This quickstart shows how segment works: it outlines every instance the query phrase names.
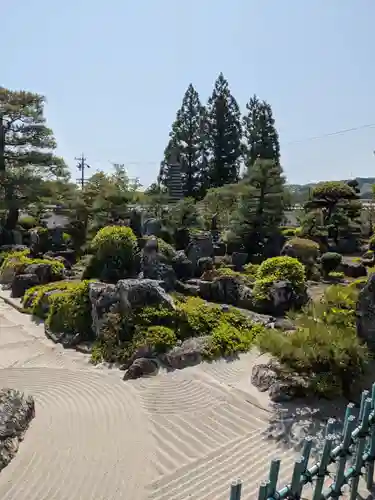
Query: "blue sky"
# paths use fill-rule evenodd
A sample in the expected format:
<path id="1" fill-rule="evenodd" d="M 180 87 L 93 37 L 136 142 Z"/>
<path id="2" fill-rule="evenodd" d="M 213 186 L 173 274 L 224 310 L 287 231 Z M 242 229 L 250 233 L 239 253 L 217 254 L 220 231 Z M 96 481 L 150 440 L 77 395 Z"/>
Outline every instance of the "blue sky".
<path id="1" fill-rule="evenodd" d="M 156 177 L 171 125 L 188 84 L 193 83 L 204 102 L 210 94 L 215 78 L 222 71 L 242 109 L 254 93 L 272 105 L 281 140 L 282 162 L 289 182 L 302 182 L 358 176 L 375 176 L 375 127 L 315 140 L 307 139 L 339 130 L 375 123 L 375 75 L 374 52 L 375 0 L 92 0 L 33 0 L 28 2 L 5 2 L 1 9 L 2 66 L 0 84 L 10 88 L 37 91 L 47 96 L 46 116 L 58 140 L 59 150 L 74 172 L 75 158 L 83 151 L 94 169 L 111 169 L 110 162 L 125 163 L 131 176 L 138 176 L 144 185 L 150 184 Z"/>

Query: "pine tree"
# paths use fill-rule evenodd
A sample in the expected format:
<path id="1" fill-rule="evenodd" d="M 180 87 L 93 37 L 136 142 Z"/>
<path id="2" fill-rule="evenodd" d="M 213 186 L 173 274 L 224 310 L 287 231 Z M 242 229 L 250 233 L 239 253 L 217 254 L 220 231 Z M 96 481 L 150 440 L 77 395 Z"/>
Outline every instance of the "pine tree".
<path id="1" fill-rule="evenodd" d="M 179 161 L 181 162 L 183 190 L 185 197 L 199 198 L 202 194 L 202 188 L 204 181 L 202 174 L 202 165 L 205 153 L 203 148 L 204 142 L 202 135 L 204 131 L 203 119 L 204 111 L 197 92 L 194 88 L 192 84 L 190 84 L 183 98 L 181 108 L 178 110 L 175 122 L 173 123 L 169 141 L 164 153 L 164 159 L 161 165 L 159 180 L 160 184 L 165 186 L 168 173 L 168 160 L 173 148 L 179 152 Z"/>
<path id="2" fill-rule="evenodd" d="M 0 87 L 0 115 L 3 119 L 5 132 L 5 171 L 0 172 L 0 200 L 8 213 L 4 226 L 6 230 L 13 230 L 17 223 L 20 209 L 36 201 L 41 194 L 42 179 L 50 175 L 62 178 L 68 179 L 69 175 L 67 168 L 63 160 L 55 155 L 56 142 L 52 132 L 46 125 L 44 114 L 45 99 L 42 95 L 24 91 L 13 91 Z"/>
<path id="3" fill-rule="evenodd" d="M 280 162 L 280 149 L 278 132 L 275 127 L 275 123 L 271 106 L 265 101 L 261 101 L 255 94 L 246 105 L 247 113 L 242 120 L 244 140 L 243 145 L 243 154 L 245 166 L 249 169 L 253 166 L 258 159 L 267 160 L 271 160 L 279 164 Z"/>
<path id="4" fill-rule="evenodd" d="M 246 249 L 250 255 L 263 255 L 264 251 L 264 247 L 268 240 L 277 234 L 279 226 L 283 220 L 284 212 L 284 190 L 285 180 L 281 166 L 273 160 L 258 160 L 251 168 L 244 184 L 245 186 L 244 191 L 239 201 L 238 209 L 232 221 L 232 229 L 234 233 L 240 237 Z"/>
<path id="5" fill-rule="evenodd" d="M 238 180 L 239 164 L 241 153 L 241 119 L 239 107 L 235 99 L 231 93 L 227 81 L 221 72 L 216 81 L 212 95 L 208 100 L 207 111 L 207 133 L 209 152 L 209 183 L 210 187 L 220 187 L 226 184 L 234 183 Z"/>

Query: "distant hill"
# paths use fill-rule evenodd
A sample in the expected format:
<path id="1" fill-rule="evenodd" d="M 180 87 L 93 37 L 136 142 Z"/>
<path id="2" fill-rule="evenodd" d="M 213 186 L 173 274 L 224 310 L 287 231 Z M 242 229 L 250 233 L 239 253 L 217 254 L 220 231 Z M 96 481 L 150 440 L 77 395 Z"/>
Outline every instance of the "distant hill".
<path id="1" fill-rule="evenodd" d="M 318 183 L 310 183 L 302 185 L 296 184 L 290 184 L 289 186 L 294 196 L 296 203 L 300 203 L 304 201 L 308 198 L 309 190 L 314 187 Z M 355 178 L 358 182 L 360 190 L 360 197 L 363 199 L 372 199 L 372 185 L 375 184 L 375 178 L 369 177 L 365 178 L 357 177 Z"/>

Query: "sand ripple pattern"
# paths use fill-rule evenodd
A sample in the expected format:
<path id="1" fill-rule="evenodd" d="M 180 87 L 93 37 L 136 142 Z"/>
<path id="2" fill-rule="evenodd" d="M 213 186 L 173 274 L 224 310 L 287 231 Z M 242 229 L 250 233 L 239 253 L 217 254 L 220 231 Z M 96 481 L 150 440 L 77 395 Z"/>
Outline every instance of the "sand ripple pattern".
<path id="1" fill-rule="evenodd" d="M 290 479 L 295 452 L 276 449 L 276 445 L 264 436 L 269 414 L 249 403 L 241 388 L 249 384 L 252 362 L 251 355 L 242 357 L 234 363 L 221 362 L 201 365 L 170 373 L 163 373 L 156 377 L 123 382 L 119 371 L 93 368 L 84 355 L 63 348 L 46 339 L 42 325 L 33 325 L 28 317 L 15 311 L 0 300 L 0 385 L 18 388 L 33 395 L 36 401 L 36 415 L 15 458 L 0 476 L 0 499 L 5 500 L 116 500 L 120 499 L 157 500 L 228 500 L 229 483 L 238 476 L 245 481 L 243 493 L 244 500 L 255 497 L 260 481 L 267 477 L 270 459 L 278 455 L 282 460 L 282 483 Z"/>

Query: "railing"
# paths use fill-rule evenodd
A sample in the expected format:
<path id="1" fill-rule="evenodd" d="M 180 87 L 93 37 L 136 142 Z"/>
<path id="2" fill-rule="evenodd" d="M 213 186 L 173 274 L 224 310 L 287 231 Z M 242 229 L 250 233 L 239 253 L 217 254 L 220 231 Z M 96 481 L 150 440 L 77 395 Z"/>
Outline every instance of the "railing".
<path id="1" fill-rule="evenodd" d="M 342 487 L 347 484 L 350 486 L 350 500 L 355 500 L 357 496 L 360 478 L 365 471 L 367 490 L 371 491 L 374 483 L 375 441 L 375 382 L 372 387 L 372 394 L 367 390 L 363 391 L 358 417 L 354 416 L 355 408 L 353 403 L 348 404 L 345 415 L 343 430 L 340 439 L 341 443 L 334 447 L 336 439 L 332 432 L 335 420 L 329 418 L 323 451 L 319 462 L 308 469 L 308 464 L 312 448 L 312 437 L 306 438 L 304 444 L 301 457 L 296 460 L 290 484 L 278 491 L 276 491 L 280 466 L 280 460 L 276 459 L 271 462 L 268 480 L 263 482 L 259 489 L 258 500 L 279 500 L 290 499 L 297 500 L 301 498 L 303 487 L 307 485 L 313 485 L 314 489 L 312 500 L 324 500 L 341 497 Z M 230 500 L 241 500 L 242 486 L 241 479 L 232 483 L 230 491 Z M 327 470 L 333 463 L 336 468 L 333 482 L 328 489 L 323 490 L 326 477 L 330 477 L 332 473 Z M 350 457 L 351 461 L 348 467 L 347 461 Z"/>

